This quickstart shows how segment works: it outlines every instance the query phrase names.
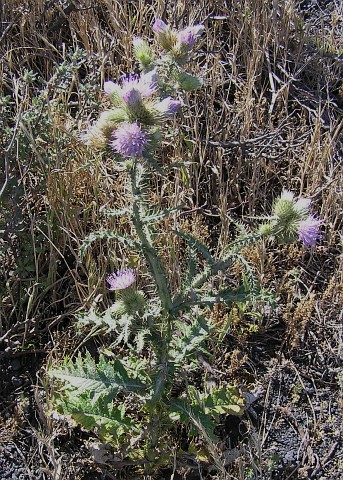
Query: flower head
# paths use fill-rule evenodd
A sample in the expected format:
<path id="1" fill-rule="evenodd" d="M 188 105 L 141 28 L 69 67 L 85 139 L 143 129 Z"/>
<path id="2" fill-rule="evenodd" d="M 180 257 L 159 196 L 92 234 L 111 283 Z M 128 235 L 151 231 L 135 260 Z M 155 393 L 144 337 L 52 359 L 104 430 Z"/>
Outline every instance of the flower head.
<path id="1" fill-rule="evenodd" d="M 156 108 L 160 114 L 167 117 L 168 118 L 172 117 L 179 109 L 181 105 L 180 101 L 175 100 L 171 97 L 166 97 L 166 98 L 157 104 L 156 103 Z"/>
<path id="2" fill-rule="evenodd" d="M 284 190 L 279 198 L 275 201 L 272 212 L 273 216 L 271 233 L 275 235 L 278 240 L 282 243 L 291 243 L 297 240 L 302 241 L 305 246 L 313 246 L 319 236 L 319 228 L 322 223 L 320 220 L 309 214 L 311 201 L 301 196 L 296 200 L 293 193 L 286 190 Z"/>
<path id="3" fill-rule="evenodd" d="M 144 150 L 148 143 L 148 134 L 142 130 L 140 126 L 136 123 L 123 123 L 118 129 L 114 130 L 113 135 L 114 140 L 110 144 L 114 151 L 121 154 L 125 157 L 139 157 L 143 155 Z"/>
<path id="4" fill-rule="evenodd" d="M 104 83 L 104 90 L 107 95 L 117 94 L 120 89 L 120 88 L 117 84 L 112 81 L 108 81 Z"/>
<path id="5" fill-rule="evenodd" d="M 295 209 L 300 212 L 304 214 L 306 214 L 309 212 L 309 208 L 312 200 L 301 197 L 295 202 L 294 207 Z"/>
<path id="6" fill-rule="evenodd" d="M 169 27 L 164 21 L 160 19 L 156 19 L 152 27 L 152 29 L 156 36 L 158 42 L 166 51 L 170 51 L 175 45 L 177 41 L 177 32 Z"/>
<path id="7" fill-rule="evenodd" d="M 116 102 L 121 99 L 127 106 L 137 105 L 141 104 L 143 98 L 147 98 L 156 93 L 158 88 L 156 71 L 155 69 L 139 77 L 136 75 L 129 75 L 122 78 L 121 86 L 111 81 L 105 82 L 104 87 L 104 91 Z"/>
<path id="8" fill-rule="evenodd" d="M 291 192 L 287 190 L 283 190 L 280 196 L 281 201 L 282 200 L 293 201 L 294 197 L 294 194 Z"/>
<path id="9" fill-rule="evenodd" d="M 201 36 L 204 33 L 205 29 L 203 25 L 196 25 L 194 26 L 189 26 L 182 30 L 178 33 L 178 41 L 181 47 L 186 48 L 184 49 L 190 50 Z"/>
<path id="10" fill-rule="evenodd" d="M 141 94 L 138 89 L 134 88 L 129 88 L 131 89 L 123 90 L 122 92 L 122 96 L 121 94 L 122 99 L 126 105 L 131 106 L 133 106 L 141 104 L 142 100 L 142 98 Z"/>
<path id="11" fill-rule="evenodd" d="M 316 242 L 319 236 L 319 228 L 322 223 L 320 220 L 311 215 L 308 216 L 308 217 L 300 221 L 298 230 L 299 240 L 306 246 L 313 246 Z"/>
<path id="12" fill-rule="evenodd" d="M 107 281 L 110 285 L 109 290 L 123 290 L 129 287 L 135 282 L 136 278 L 135 270 L 134 270 L 130 268 L 126 268 L 128 269 L 124 269 L 112 274 L 107 277 Z"/>
<path id="13" fill-rule="evenodd" d="M 122 86 L 120 95 L 123 101 L 129 106 L 133 105 L 137 105 L 141 103 L 143 98 L 148 98 L 154 94 L 157 90 L 157 75 L 155 70 L 142 75 L 139 77 L 135 75 L 124 77 L 122 81 Z"/>
<path id="14" fill-rule="evenodd" d="M 164 33 L 169 30 L 169 26 L 161 19 L 156 19 L 152 27 L 152 29 L 155 34 L 159 34 Z"/>

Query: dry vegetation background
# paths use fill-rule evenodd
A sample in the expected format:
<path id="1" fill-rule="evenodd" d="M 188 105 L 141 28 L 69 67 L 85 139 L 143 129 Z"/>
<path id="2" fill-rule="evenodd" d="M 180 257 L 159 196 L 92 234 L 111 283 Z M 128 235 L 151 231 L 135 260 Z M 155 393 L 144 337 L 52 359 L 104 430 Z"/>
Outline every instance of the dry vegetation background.
<path id="1" fill-rule="evenodd" d="M 1 171 L 0 254 L 1 261 L 0 358 L 3 365 L 2 410 L 1 433 L 6 442 L 17 442 L 20 435 L 23 455 L 30 455 L 32 464 L 43 465 L 45 478 L 106 478 L 106 465 L 101 476 L 87 453 L 60 440 L 58 428 L 45 416 L 43 393 L 48 391 L 43 371 L 48 362 L 76 350 L 82 340 L 71 326 L 74 313 L 89 308 L 96 300 L 100 308 L 111 302 L 105 291 L 105 276 L 128 261 L 139 267 L 140 259 L 112 244 L 98 242 L 81 262 L 78 250 L 84 237 L 100 227 L 115 226 L 115 220 L 102 216 L 103 207 L 119 207 L 125 203 L 125 187 L 119 173 L 112 170 L 112 159 L 83 145 L 80 135 L 98 114 L 105 102 L 101 89 L 104 82 L 135 70 L 131 47 L 134 36 L 152 37 L 151 25 L 157 16 L 180 28 L 189 24 L 204 23 L 207 30 L 192 64 L 193 71 L 203 77 L 205 86 L 186 98 L 182 113 L 165 137 L 159 161 L 184 163 L 167 182 L 156 180 L 152 201 L 163 206 L 185 205 L 182 214 L 165 223 L 160 241 L 163 250 L 173 253 L 165 259 L 174 286 L 178 284 L 184 258 L 178 241 L 168 232 L 174 225 L 206 240 L 218 253 L 235 233 L 237 221 L 253 226 L 253 216 L 268 214 L 275 197 L 285 188 L 312 199 L 313 208 L 324 221 L 321 244 L 309 251 L 298 245 L 275 249 L 274 245 L 261 245 L 246 253 L 260 282 L 277 293 L 278 309 L 255 316 L 233 311 L 216 311 L 213 319 L 223 326 L 231 314 L 232 327 L 216 350 L 215 364 L 233 382 L 254 389 L 258 383 L 263 391 L 258 426 L 249 428 L 230 467 L 233 478 L 318 478 L 326 468 L 331 468 L 328 478 L 341 478 L 343 463 L 336 426 L 342 405 L 342 263 L 341 259 L 342 205 L 342 120 L 343 104 L 342 65 L 342 7 L 341 2 L 237 0 L 225 1 L 57 0 L 4 0 L 0 6 L 1 23 L 0 38 Z M 268 451 L 268 422 L 293 424 L 293 419 L 277 412 L 268 418 L 269 403 L 302 409 L 307 401 L 308 413 L 293 416 L 300 425 L 303 452 L 297 465 L 274 476 Z M 336 402 L 332 431 L 323 429 L 333 398 Z M 227 281 L 237 285 L 241 271 L 227 273 Z M 280 385 L 279 394 L 273 399 L 274 380 Z M 305 383 L 310 382 L 315 393 L 311 396 Z M 96 349 L 106 340 L 95 339 Z M 294 392 L 294 376 L 300 392 Z"/>

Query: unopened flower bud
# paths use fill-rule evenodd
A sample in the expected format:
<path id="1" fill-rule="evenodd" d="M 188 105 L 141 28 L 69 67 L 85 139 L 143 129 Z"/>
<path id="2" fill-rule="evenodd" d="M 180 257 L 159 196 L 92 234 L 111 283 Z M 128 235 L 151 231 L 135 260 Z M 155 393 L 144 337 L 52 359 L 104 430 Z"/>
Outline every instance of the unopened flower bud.
<path id="1" fill-rule="evenodd" d="M 260 235 L 264 236 L 262 237 L 267 237 L 272 235 L 273 233 L 273 225 L 270 223 L 266 223 L 261 225 L 260 224 L 259 231 Z"/>
<path id="2" fill-rule="evenodd" d="M 133 52 L 136 59 L 139 63 L 143 72 L 147 72 L 153 68 L 155 62 L 155 58 L 151 49 L 149 45 L 146 41 L 138 37 L 133 40 Z"/>

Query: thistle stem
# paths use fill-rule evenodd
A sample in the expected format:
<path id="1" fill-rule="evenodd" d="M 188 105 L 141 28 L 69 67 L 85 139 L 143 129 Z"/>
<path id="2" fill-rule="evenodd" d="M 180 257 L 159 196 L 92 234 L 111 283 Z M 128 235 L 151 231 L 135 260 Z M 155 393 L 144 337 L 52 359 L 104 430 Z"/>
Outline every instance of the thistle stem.
<path id="1" fill-rule="evenodd" d="M 142 221 L 141 217 L 140 208 L 142 193 L 137 181 L 137 163 L 136 161 L 130 170 L 131 182 L 133 197 L 132 214 L 133 212 L 133 221 L 137 235 L 140 241 L 142 250 L 149 267 L 149 269 L 154 279 L 163 309 L 169 313 L 172 309 L 172 302 L 167 279 L 166 273 L 159 256 L 154 248 L 148 226 Z"/>

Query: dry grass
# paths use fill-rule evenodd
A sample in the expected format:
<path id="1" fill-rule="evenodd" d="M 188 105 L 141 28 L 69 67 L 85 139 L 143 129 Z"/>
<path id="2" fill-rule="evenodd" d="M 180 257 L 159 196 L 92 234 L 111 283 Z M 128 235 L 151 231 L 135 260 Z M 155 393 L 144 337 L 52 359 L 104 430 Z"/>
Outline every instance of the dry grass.
<path id="1" fill-rule="evenodd" d="M 300 344 L 307 330 L 324 328 L 326 322 L 340 322 L 342 271 L 341 249 L 342 215 L 342 136 L 343 88 L 341 78 L 342 38 L 342 8 L 337 0 L 325 16 L 306 19 L 294 0 L 267 2 L 260 0 L 231 1 L 179 0 L 174 3 L 161 1 L 99 0 L 49 1 L 5 0 L 0 6 L 2 29 L 0 36 L 0 92 L 10 97 L 9 112 L 3 115 L 3 175 L 1 180 L 3 208 L 0 216 L 3 234 L 0 253 L 3 266 L 1 277 L 0 337 L 5 358 L 25 349 L 38 350 L 48 340 L 47 352 L 53 347 L 55 330 L 76 312 L 90 306 L 96 298 L 101 306 L 109 301 L 103 296 L 105 274 L 128 261 L 139 262 L 135 255 L 114 244 L 97 243 L 81 262 L 78 248 L 86 235 L 102 226 L 130 230 L 130 226 L 101 214 L 102 207 L 121 207 L 125 202 L 125 186 L 120 172 L 114 171 L 111 159 L 86 149 L 80 140 L 80 134 L 97 115 L 103 100 L 99 87 L 107 80 L 134 70 L 131 45 L 134 36 L 151 37 L 151 25 L 155 17 L 162 16 L 177 27 L 203 22 L 206 26 L 206 34 L 192 65 L 193 71 L 204 76 L 204 87 L 185 99 L 182 120 L 177 122 L 177 133 L 166 137 L 160 162 L 186 161 L 189 168 L 175 170 L 167 182 L 156 180 L 154 202 L 162 207 L 184 205 L 184 214 L 165 223 L 165 228 L 188 228 L 197 236 L 209 236 L 212 247 L 219 253 L 234 233 L 233 221 L 253 222 L 252 216 L 268 213 L 273 200 L 284 187 L 311 198 L 325 225 L 321 246 L 307 253 L 297 246 L 266 252 L 266 245 L 250 253 L 258 279 L 281 294 L 283 315 L 293 348 Z M 184 260 L 179 241 L 169 234 L 160 240 L 163 248 L 174 253 L 166 261 L 174 287 L 179 284 Z M 68 59 L 68 52 L 83 48 L 88 55 L 66 80 L 61 72 L 56 76 L 57 66 Z M 30 81 L 22 82 L 28 71 L 38 75 Z M 82 85 L 89 85 L 82 96 Z"/>

